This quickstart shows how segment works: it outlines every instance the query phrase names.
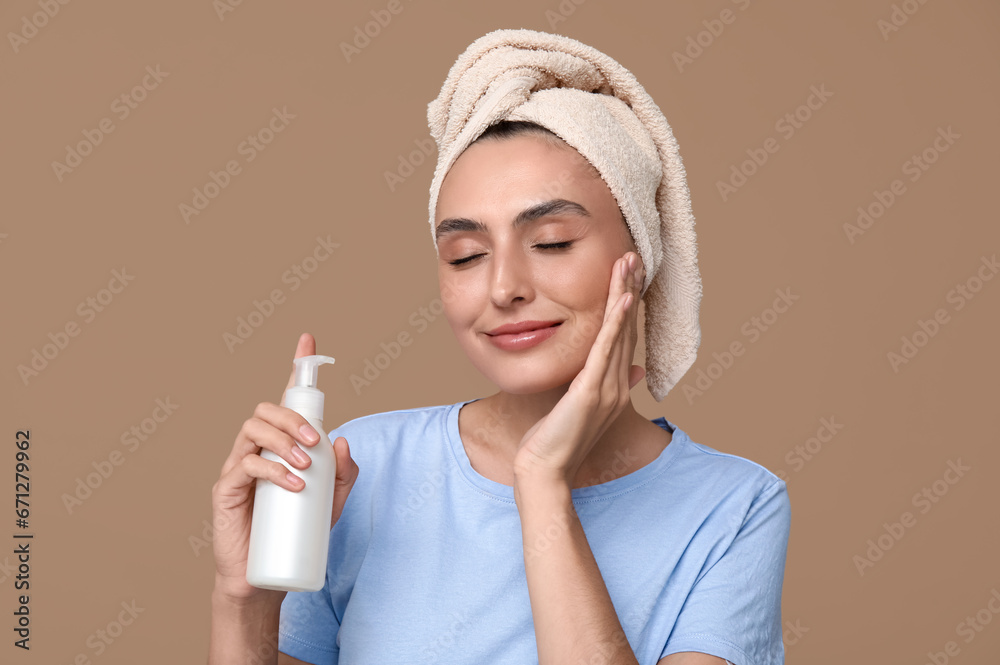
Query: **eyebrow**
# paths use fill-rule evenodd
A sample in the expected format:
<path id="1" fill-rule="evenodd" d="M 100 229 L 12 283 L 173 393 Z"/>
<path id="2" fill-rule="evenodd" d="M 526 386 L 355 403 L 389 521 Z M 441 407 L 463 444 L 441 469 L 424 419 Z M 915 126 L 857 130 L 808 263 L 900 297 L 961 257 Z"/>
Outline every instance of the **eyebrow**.
<path id="1" fill-rule="evenodd" d="M 589 211 L 582 205 L 576 202 L 563 199 L 553 199 L 529 207 L 521 211 L 514 219 L 512 226 L 517 229 L 549 215 L 568 214 L 590 217 Z M 465 218 L 447 218 L 436 227 L 435 236 L 438 241 L 449 234 L 460 232 L 475 232 L 488 234 L 489 230 L 481 221 Z"/>

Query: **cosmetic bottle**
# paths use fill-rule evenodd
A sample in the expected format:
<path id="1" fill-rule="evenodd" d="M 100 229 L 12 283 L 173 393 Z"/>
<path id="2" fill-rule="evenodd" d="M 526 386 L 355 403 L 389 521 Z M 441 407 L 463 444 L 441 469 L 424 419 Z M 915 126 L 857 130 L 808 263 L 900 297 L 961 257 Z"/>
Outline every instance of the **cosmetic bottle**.
<path id="1" fill-rule="evenodd" d="M 294 492 L 259 477 L 256 482 L 247 565 L 247 582 L 257 588 L 291 591 L 315 591 L 323 587 L 326 575 L 336 470 L 336 461 L 332 444 L 323 428 L 324 395 L 317 387 L 318 366 L 335 362 L 332 357 L 313 355 L 295 359 L 295 385 L 286 390 L 284 406 L 301 414 L 319 434 L 320 441 L 311 447 L 296 443 L 312 461 L 306 469 L 296 469 L 279 456 L 266 449 L 259 451 L 262 458 L 278 462 L 304 481 L 304 488 Z"/>

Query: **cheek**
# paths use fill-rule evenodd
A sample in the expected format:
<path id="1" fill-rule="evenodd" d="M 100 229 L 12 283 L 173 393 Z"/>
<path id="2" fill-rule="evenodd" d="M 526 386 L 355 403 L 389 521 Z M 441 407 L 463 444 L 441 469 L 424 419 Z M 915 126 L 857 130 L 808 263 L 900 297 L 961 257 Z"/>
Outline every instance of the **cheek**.
<path id="1" fill-rule="evenodd" d="M 593 262 L 589 262 L 587 270 L 564 270 L 561 275 L 552 274 L 548 292 L 549 296 L 567 310 L 570 315 L 572 329 L 567 339 L 573 351 L 573 363 L 579 362 L 586 358 L 603 325 L 610 282 L 611 265 L 607 266 L 607 275 L 603 265 L 595 270 Z"/>
<path id="2" fill-rule="evenodd" d="M 611 265 L 604 266 L 602 262 L 583 261 L 572 269 L 556 269 L 543 276 L 543 283 L 550 285 L 552 296 L 560 299 L 580 312 L 581 315 L 591 315 L 596 311 L 599 316 L 603 316 L 611 281 Z"/>
<path id="3" fill-rule="evenodd" d="M 477 315 L 475 311 L 476 294 L 478 286 L 472 280 L 464 280 L 457 278 L 453 275 L 439 275 L 440 295 L 444 309 L 444 315 L 453 329 L 457 332 L 460 327 L 467 326 L 474 321 Z"/>

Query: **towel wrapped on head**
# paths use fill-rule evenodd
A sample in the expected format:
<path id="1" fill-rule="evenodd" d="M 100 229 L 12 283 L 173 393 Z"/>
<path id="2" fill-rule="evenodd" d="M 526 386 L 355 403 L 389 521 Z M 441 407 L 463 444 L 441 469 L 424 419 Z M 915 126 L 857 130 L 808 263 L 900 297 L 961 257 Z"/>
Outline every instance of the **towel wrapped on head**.
<path id="1" fill-rule="evenodd" d="M 528 30 L 497 30 L 475 40 L 455 62 L 437 98 L 428 105 L 429 129 L 438 146 L 438 161 L 430 191 L 429 211 L 432 237 L 437 248 L 434 224 L 439 191 L 446 174 L 463 151 L 490 126 L 504 120 L 533 122 L 546 128 L 574 148 L 598 170 L 619 205 L 647 272 L 641 295 L 645 308 L 646 383 L 651 395 L 660 402 L 694 363 L 700 341 L 699 311 L 702 289 L 698 266 L 695 230 L 685 172 L 671 128 L 657 105 L 629 71 L 613 59 L 591 47 L 564 36 Z"/>

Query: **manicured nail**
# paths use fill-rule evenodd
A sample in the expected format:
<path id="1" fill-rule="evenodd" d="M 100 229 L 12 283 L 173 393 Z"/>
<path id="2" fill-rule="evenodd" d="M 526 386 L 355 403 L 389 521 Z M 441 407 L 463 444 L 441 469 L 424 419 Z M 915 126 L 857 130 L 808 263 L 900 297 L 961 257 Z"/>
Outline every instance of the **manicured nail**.
<path id="1" fill-rule="evenodd" d="M 294 486 L 298 486 L 303 483 L 302 479 L 296 475 L 290 472 L 289 471 L 286 475 L 287 480 Z"/>
<path id="2" fill-rule="evenodd" d="M 302 425 L 299 429 L 300 434 L 306 441 L 315 443 L 319 440 L 319 436 L 316 432 L 311 426 L 307 425 Z"/>
<path id="3" fill-rule="evenodd" d="M 307 464 L 309 460 L 308 456 L 301 449 L 294 445 L 291 450 L 291 454 L 294 459 L 301 464 Z"/>

